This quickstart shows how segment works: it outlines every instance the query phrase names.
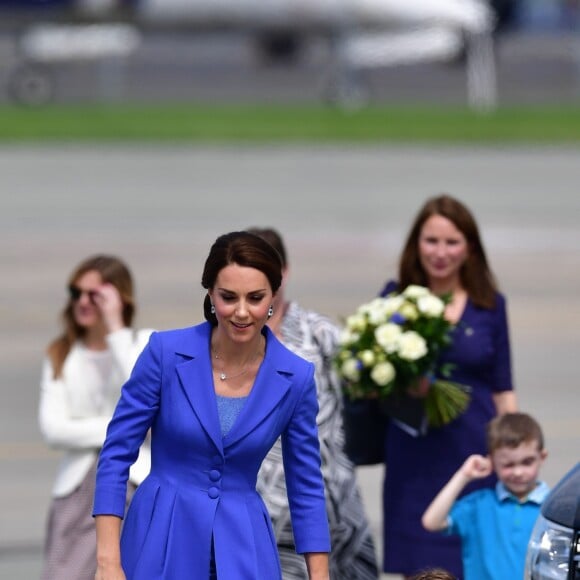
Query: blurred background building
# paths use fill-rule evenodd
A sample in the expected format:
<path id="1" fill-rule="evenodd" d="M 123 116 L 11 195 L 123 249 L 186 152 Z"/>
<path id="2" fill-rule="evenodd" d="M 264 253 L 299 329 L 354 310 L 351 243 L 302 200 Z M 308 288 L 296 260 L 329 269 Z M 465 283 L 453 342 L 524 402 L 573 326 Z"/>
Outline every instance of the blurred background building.
<path id="1" fill-rule="evenodd" d="M 478 0 L 274 0 L 268 3 L 243 0 L 0 0 L 0 102 L 39 103 L 49 102 L 70 103 L 114 101 L 143 102 L 161 101 L 254 102 L 330 102 L 351 105 L 400 103 L 467 104 L 481 108 L 516 104 L 575 103 L 580 93 L 580 29 L 579 0 L 490 0 L 490 5 Z"/>

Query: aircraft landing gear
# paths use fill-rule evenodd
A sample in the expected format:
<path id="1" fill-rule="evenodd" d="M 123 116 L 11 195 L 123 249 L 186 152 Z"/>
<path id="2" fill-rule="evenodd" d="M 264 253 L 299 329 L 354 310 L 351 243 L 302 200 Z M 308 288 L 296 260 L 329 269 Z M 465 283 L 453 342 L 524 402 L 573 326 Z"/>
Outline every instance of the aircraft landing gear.
<path id="1" fill-rule="evenodd" d="M 40 106 L 49 103 L 52 99 L 54 95 L 54 79 L 52 74 L 47 67 L 39 65 L 20 65 L 12 71 L 7 82 L 7 90 L 10 97 L 16 103 L 28 106 Z"/>

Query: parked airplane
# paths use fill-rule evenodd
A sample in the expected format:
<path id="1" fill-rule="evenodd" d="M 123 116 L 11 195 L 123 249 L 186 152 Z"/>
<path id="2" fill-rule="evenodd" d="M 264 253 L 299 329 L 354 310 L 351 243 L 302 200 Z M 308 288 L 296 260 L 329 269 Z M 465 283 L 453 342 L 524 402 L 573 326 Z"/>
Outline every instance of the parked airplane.
<path id="1" fill-rule="evenodd" d="M 244 31 L 252 35 L 270 57 L 287 58 L 294 55 L 300 42 L 308 37 L 323 36 L 334 46 L 334 67 L 327 93 L 334 100 L 350 104 L 364 101 L 363 87 L 358 82 L 356 72 L 365 68 L 423 61 L 452 59 L 467 48 L 470 103 L 482 109 L 494 105 L 495 91 L 491 38 L 496 22 L 493 10 L 485 0 L 80 0 L 0 0 L 0 22 L 10 23 L 18 31 L 17 50 L 19 63 L 9 83 L 13 96 L 20 101 L 39 102 L 50 99 L 49 78 L 42 78 L 40 65 L 62 61 L 127 55 L 138 49 L 141 35 L 152 29 L 229 30 Z"/>
<path id="2" fill-rule="evenodd" d="M 294 30 L 333 30 L 346 23 L 358 26 L 381 27 L 398 23 L 438 22 L 464 25 L 469 27 L 480 26 L 490 12 L 486 2 L 471 0 L 273 0 L 264 3 L 259 0 L 0 0 L 0 10 L 5 16 L 37 18 L 44 15 L 59 18 L 75 18 L 79 20 L 129 19 L 142 24 L 208 27 L 208 26 L 231 27 L 245 26 L 257 30 L 270 30 L 288 27 Z"/>

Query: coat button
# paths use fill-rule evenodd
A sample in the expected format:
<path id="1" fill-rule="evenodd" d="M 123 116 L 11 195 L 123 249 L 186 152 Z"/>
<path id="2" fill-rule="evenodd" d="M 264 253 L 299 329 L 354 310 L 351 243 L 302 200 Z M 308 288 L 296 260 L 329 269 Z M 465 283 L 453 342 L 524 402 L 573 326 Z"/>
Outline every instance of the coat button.
<path id="1" fill-rule="evenodd" d="M 215 499 L 219 497 L 219 489 L 215 487 L 211 487 L 208 491 L 208 494 L 211 499 Z"/>
<path id="2" fill-rule="evenodd" d="M 209 477 L 211 481 L 215 482 L 219 480 L 221 476 L 221 475 L 220 471 L 214 469 L 209 472 Z"/>

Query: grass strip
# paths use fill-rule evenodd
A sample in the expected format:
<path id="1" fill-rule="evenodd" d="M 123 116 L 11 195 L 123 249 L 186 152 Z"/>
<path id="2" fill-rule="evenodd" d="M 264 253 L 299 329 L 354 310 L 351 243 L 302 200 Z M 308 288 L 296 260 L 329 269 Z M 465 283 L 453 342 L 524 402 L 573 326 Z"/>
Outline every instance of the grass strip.
<path id="1" fill-rule="evenodd" d="M 580 143 L 580 107 L 562 106 L 501 108 L 491 113 L 478 113 L 464 108 L 406 107 L 370 107 L 355 111 L 346 111 L 325 106 L 158 104 L 154 105 L 52 106 L 36 108 L 0 106 L 0 142 L 85 141 L 144 141 L 225 142 L 239 141 L 256 142 L 371 142 L 527 143 Z"/>

